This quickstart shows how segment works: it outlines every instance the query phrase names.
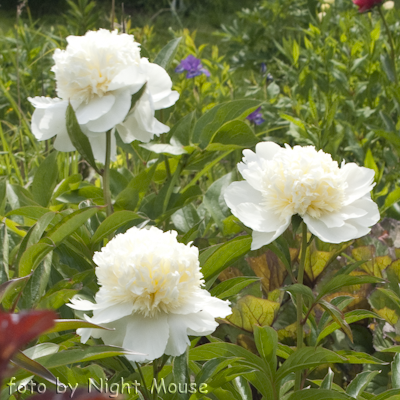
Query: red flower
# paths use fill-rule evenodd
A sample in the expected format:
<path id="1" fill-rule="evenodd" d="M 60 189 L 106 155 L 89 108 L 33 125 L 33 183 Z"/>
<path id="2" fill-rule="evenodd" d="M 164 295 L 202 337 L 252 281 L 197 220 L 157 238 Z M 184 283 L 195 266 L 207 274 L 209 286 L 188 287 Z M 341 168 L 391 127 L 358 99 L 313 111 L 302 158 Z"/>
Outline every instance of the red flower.
<path id="1" fill-rule="evenodd" d="M 383 3 L 383 0 L 353 0 L 353 3 L 359 7 L 358 11 L 361 12 L 365 12 L 370 10 L 375 6 L 379 5 L 379 4 Z"/>

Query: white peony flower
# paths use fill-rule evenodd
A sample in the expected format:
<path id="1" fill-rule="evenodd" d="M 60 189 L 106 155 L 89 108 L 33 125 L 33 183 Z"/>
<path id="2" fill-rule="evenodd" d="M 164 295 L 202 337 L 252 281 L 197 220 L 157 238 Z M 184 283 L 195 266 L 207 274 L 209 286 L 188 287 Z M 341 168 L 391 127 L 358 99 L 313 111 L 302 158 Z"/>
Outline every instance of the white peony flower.
<path id="1" fill-rule="evenodd" d="M 85 317 L 88 321 L 116 329 L 112 331 L 83 328 L 77 331 L 84 344 L 89 337 L 102 338 L 105 344 L 120 346 L 126 349 L 147 355 L 127 355 L 128 360 L 141 362 L 154 360 L 164 354 L 175 356 L 183 354 L 190 342 L 187 335 L 201 336 L 210 334 L 217 328 L 216 317 L 224 317 L 232 313 L 228 302 L 212 297 L 207 291 L 201 288 L 203 281 L 199 266 L 197 247 L 179 243 L 176 238 L 178 233 L 171 231 L 165 233 L 158 228 L 140 229 L 134 227 L 112 239 L 100 252 L 96 252 L 93 259 L 97 265 L 96 272 L 100 289 L 95 298 L 96 304 L 80 299 L 72 299 L 69 306 L 78 310 L 93 310 L 93 318 Z"/>
<path id="2" fill-rule="evenodd" d="M 68 46 L 65 50 L 56 49 L 53 57 L 55 64 L 52 69 L 55 74 L 58 98 L 35 97 L 29 99 L 35 108 L 32 118 L 32 130 L 37 140 L 45 140 L 57 135 L 54 145 L 59 151 L 70 151 L 74 149 L 67 132 L 65 115 L 69 100 L 71 102 L 82 130 L 88 136 L 96 159 L 104 163 L 105 157 L 105 132 L 120 124 L 125 130 L 121 132 L 122 139 L 127 143 L 137 139 L 148 142 L 156 135 L 169 131 L 169 127 L 159 122 L 155 117 L 155 110 L 171 106 L 178 100 L 179 94 L 172 90 L 172 80 L 163 68 L 140 57 L 140 46 L 131 35 L 101 29 L 97 31 L 89 31 L 82 37 L 72 36 L 67 37 Z M 146 89 L 143 96 L 131 111 L 131 97 L 147 82 Z M 112 136 L 112 159 L 116 155 L 114 134 Z M 129 122 L 127 117 L 129 112 Z"/>
<path id="3" fill-rule="evenodd" d="M 389 1 L 384 2 L 382 6 L 385 10 L 389 10 L 393 9 L 395 5 L 394 1 L 389 0 Z"/>
<path id="4" fill-rule="evenodd" d="M 324 242 L 333 243 L 340 243 L 361 237 L 367 234 L 380 217 L 377 205 L 370 199 L 370 192 L 373 187 L 374 170 L 358 166 L 354 163 L 342 164 L 340 169 L 337 162 L 332 160 L 331 155 L 318 151 L 312 146 L 303 147 L 299 146 L 292 148 L 287 145 L 283 148 L 271 141 L 257 144 L 255 153 L 250 150 L 244 150 L 243 162 L 238 164 L 238 168 L 245 181 L 233 182 L 225 191 L 225 200 L 234 215 L 253 230 L 252 250 L 257 249 L 272 242 L 282 234 L 290 224 L 292 215 L 300 215 L 310 231 Z"/>

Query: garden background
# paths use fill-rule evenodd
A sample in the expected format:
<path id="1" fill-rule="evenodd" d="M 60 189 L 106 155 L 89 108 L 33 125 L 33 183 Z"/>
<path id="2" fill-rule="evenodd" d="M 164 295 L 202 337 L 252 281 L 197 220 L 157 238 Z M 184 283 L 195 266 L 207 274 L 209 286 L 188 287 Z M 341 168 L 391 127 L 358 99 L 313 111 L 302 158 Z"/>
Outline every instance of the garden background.
<path id="1" fill-rule="evenodd" d="M 88 378 L 109 383 L 109 394 L 112 383 L 141 381 L 141 391 L 124 395 L 130 399 L 258 399 L 271 400 L 400 399 L 400 150 L 400 1 L 371 1 L 363 14 L 351 0 L 200 1 L 196 0 L 153 1 L 29 0 L 28 2 L 0 1 L 0 289 L 1 319 L 18 312 L 21 318 L 0 333 L 0 357 L 1 399 L 27 399 L 34 393 L 17 389 L 31 382 L 56 390 L 56 380 L 87 388 Z M 101 339 L 91 338 L 84 345 L 74 330 L 94 326 L 82 320 L 84 312 L 67 307 L 74 295 L 92 301 L 99 288 L 93 256 L 117 234 L 145 225 L 178 232 L 177 241 L 197 247 L 206 290 L 219 299 L 231 301 L 232 315 L 217 319 L 219 326 L 210 336 L 192 337 L 190 349 L 176 357 L 165 356 L 141 365 L 126 360 L 127 349 L 104 344 Z M 141 56 L 166 69 L 180 98 L 173 106 L 155 112 L 156 118 L 172 129 L 147 143 L 125 143 L 117 136 L 117 155 L 109 169 L 92 158 L 74 116 L 67 117 L 77 141 L 73 142 L 78 151 L 64 152 L 53 149 L 54 138 L 38 141 L 32 130 L 33 107 L 27 97 L 43 96 L 56 97 L 53 54 L 57 48 L 65 49 L 67 35 L 81 36 L 90 30 L 113 28 L 133 35 L 141 45 Z M 305 230 L 300 218 L 293 217 L 291 227 L 272 243 L 251 251 L 251 229 L 232 214 L 223 196 L 230 183 L 243 179 L 236 168 L 243 156 L 242 151 L 267 141 L 294 146 L 311 146 L 330 154 L 340 165 L 344 159 L 375 171 L 372 197 L 382 217 L 368 235 L 339 244 L 325 243 Z M 207 384 L 208 393 L 153 392 L 153 382 Z M 57 311 L 55 326 L 39 325 L 45 309 Z M 190 54 L 200 60 L 192 77 L 182 63 Z M 105 207 L 104 181 L 108 179 L 112 209 Z M 3 350 L 15 344 L 12 357 Z"/>

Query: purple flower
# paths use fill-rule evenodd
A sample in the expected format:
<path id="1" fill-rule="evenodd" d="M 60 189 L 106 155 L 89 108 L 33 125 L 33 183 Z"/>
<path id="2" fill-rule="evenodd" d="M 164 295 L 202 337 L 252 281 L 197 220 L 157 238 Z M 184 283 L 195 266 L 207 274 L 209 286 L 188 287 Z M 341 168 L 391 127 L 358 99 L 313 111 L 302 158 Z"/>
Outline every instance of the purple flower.
<path id="1" fill-rule="evenodd" d="M 181 73 L 185 71 L 188 71 L 186 75 L 186 78 L 192 78 L 196 76 L 198 76 L 204 73 L 207 77 L 211 75 L 210 74 L 208 70 L 202 67 L 201 60 L 197 58 L 192 55 L 189 55 L 189 56 L 182 60 L 180 64 L 176 67 L 175 72 L 177 73 Z"/>
<path id="2" fill-rule="evenodd" d="M 245 118 L 256 125 L 260 125 L 261 124 L 265 121 L 262 116 L 261 110 L 261 106 Z"/>

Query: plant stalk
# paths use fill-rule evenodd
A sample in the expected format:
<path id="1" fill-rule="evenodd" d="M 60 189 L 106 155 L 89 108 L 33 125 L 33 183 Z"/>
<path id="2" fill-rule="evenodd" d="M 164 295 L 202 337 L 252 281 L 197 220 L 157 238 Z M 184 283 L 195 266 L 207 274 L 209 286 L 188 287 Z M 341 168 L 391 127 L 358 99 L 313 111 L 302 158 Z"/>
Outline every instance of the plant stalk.
<path id="1" fill-rule="evenodd" d="M 107 216 L 111 215 L 113 211 L 112 208 L 111 198 L 110 185 L 110 167 L 111 145 L 111 130 L 106 132 L 106 153 L 105 164 L 103 172 L 103 190 L 104 200 L 106 207 L 106 212 Z"/>
<path id="2" fill-rule="evenodd" d="M 308 246 L 307 239 L 307 225 L 302 221 L 302 233 L 301 256 L 298 273 L 297 280 L 297 284 L 303 284 L 304 273 L 305 265 L 305 259 L 307 247 Z M 302 322 L 303 300 L 301 293 L 296 296 L 297 310 L 297 350 L 301 349 L 303 345 L 303 326 Z M 295 385 L 294 390 L 297 391 L 301 389 L 302 379 L 302 371 L 297 371 L 295 377 Z"/>

